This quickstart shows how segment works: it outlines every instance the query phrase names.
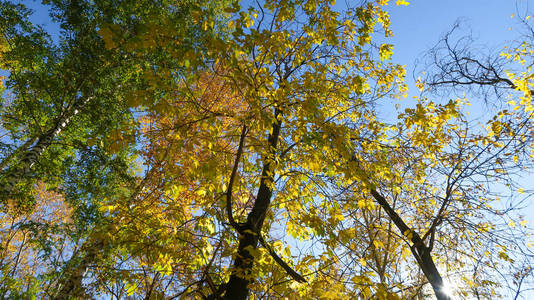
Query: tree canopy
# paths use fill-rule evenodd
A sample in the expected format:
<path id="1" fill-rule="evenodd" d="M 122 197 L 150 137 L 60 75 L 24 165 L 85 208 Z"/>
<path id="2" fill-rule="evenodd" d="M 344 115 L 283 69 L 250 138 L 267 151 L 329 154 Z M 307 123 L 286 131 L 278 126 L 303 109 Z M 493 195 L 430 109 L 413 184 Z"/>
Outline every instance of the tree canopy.
<path id="1" fill-rule="evenodd" d="M 0 69 L 8 74 L 1 82 L 0 171 L 0 293 L 3 298 L 107 299 L 429 299 L 521 297 L 532 288 L 532 229 L 523 214 L 534 190 L 522 183 L 532 173 L 534 160 L 532 95 L 534 88 L 532 31 L 528 14 L 520 18 L 527 33 L 524 39 L 489 58 L 474 52 L 465 37 L 454 42 L 453 31 L 427 54 L 428 62 L 417 81 L 418 95 L 409 99 L 405 67 L 390 61 L 394 48 L 387 5 L 409 5 L 406 1 L 371 0 L 342 4 L 323 0 L 265 1 L 248 2 L 163 0 L 159 1 L 54 0 L 42 2 L 61 29 L 57 39 L 46 29 L 29 21 L 30 11 L 22 4 L 0 0 Z M 483 118 L 472 118 L 471 107 L 491 107 Z M 442 92 L 453 90 L 464 97 L 444 98 Z"/>

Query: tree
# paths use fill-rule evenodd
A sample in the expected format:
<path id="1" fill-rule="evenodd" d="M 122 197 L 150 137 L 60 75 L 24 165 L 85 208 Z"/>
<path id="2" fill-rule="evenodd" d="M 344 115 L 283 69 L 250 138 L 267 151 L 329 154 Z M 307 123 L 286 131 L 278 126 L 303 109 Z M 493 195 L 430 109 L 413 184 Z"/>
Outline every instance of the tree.
<path id="1" fill-rule="evenodd" d="M 490 154 L 486 159 L 489 165 L 482 161 L 469 171 L 464 173 L 476 173 L 486 176 L 472 181 L 484 186 L 485 194 L 497 199 L 511 197 L 507 205 L 490 205 L 484 209 L 483 218 L 497 220 L 506 215 L 508 227 L 515 227 L 514 215 L 531 195 L 524 195 L 524 189 L 521 185 L 521 177 L 527 174 L 531 174 L 533 153 L 532 134 L 532 94 L 534 85 L 532 81 L 532 30 L 527 12 L 519 17 L 520 26 L 525 29 L 520 41 L 515 42 L 512 47 L 507 47 L 500 53 L 485 54 L 475 49 L 472 36 L 457 37 L 461 25 L 456 24 L 426 56 L 428 62 L 425 66 L 426 76 L 420 83 L 428 92 L 439 95 L 445 92 L 467 93 L 475 97 L 482 96 L 486 106 L 493 109 L 489 117 L 483 117 L 486 122 L 486 137 L 481 140 L 487 149 L 480 149 L 476 157 L 484 157 Z M 529 276 L 532 253 L 525 245 L 529 243 L 525 235 L 525 230 L 519 230 L 508 237 L 499 236 L 498 224 L 482 223 L 487 227 L 484 231 L 489 244 L 508 244 L 497 251 L 499 258 L 513 263 L 515 259 L 524 260 L 515 268 L 510 268 L 509 275 L 516 278 L 510 288 L 515 298 L 519 297 L 524 279 Z M 518 252 L 515 258 L 508 257 L 511 248 Z M 527 221 L 520 216 L 521 227 L 526 227 Z M 493 274 L 506 272 L 493 270 Z M 508 195 L 502 190 L 509 190 Z M 490 185 L 488 178 L 493 180 Z M 485 179 L 486 183 L 480 181 Z"/>
<path id="2" fill-rule="evenodd" d="M 348 135 L 350 121 L 358 122 L 372 99 L 382 96 L 399 83 L 403 70 L 397 66 L 373 60 L 371 53 L 379 49 L 369 45 L 370 35 L 381 12 L 380 6 L 370 3 L 355 9 L 345 16 L 333 11 L 330 4 L 321 2 L 301 8 L 298 3 L 270 3 L 239 14 L 232 22 L 233 38 L 225 44 L 215 39 L 211 50 L 217 58 L 211 81 L 218 82 L 230 97 L 224 101 L 240 104 L 229 109 L 225 103 L 203 104 L 195 92 L 204 85 L 202 81 L 190 83 L 192 92 L 184 91 L 177 100 L 166 101 L 156 114 L 167 130 L 157 130 L 156 146 L 162 142 L 163 148 L 153 153 L 166 163 L 157 164 L 170 191 L 155 204 L 152 196 L 136 205 L 140 211 L 148 213 L 149 221 L 159 215 L 148 207 L 172 207 L 177 204 L 197 212 L 193 219 L 197 225 L 191 238 L 179 238 L 179 244 L 199 258 L 187 259 L 197 272 L 182 277 L 184 295 L 195 285 L 200 286 L 196 292 L 215 298 L 222 295 L 230 299 L 245 298 L 249 292 L 249 283 L 256 296 L 273 288 L 284 294 L 297 291 L 288 284 L 275 284 L 286 275 L 303 282 L 302 275 L 290 267 L 291 262 L 285 262 L 266 236 L 269 226 L 287 214 L 296 214 L 292 207 L 284 205 L 283 197 L 288 196 L 307 201 L 313 198 L 312 191 L 301 191 L 308 183 L 305 176 L 323 171 L 317 161 L 324 146 L 324 136 L 306 132 L 310 129 L 328 128 L 326 134 Z M 159 259 L 151 265 L 161 275 L 172 276 L 174 268 L 168 268 L 180 257 L 176 251 L 175 237 L 166 235 L 174 226 L 152 225 L 152 230 L 136 236 L 148 236 L 146 244 L 154 243 L 158 245 L 144 261 L 151 261 L 160 252 Z M 165 186 L 147 190 L 158 198 Z M 380 55 L 386 59 L 389 47 L 380 46 Z M 123 218 L 121 212 L 133 209 L 128 206 L 118 210 L 118 219 Z M 381 22 L 387 32 L 387 17 L 382 14 Z M 170 124 L 190 124 L 178 130 Z M 197 237 L 206 236 L 196 247 Z M 181 116 L 190 117 L 189 121 L 179 121 Z M 221 105 L 229 112 L 217 111 Z M 175 263 L 179 271 L 183 263 Z M 196 110 L 203 115 L 194 117 Z M 274 261 L 280 266 L 273 269 Z M 176 181 L 172 174 L 180 175 Z"/>
<path id="3" fill-rule="evenodd" d="M 252 25 L 250 33 L 237 27 L 235 35 L 237 49 L 233 49 L 237 56 L 230 59 L 229 76 L 245 89 L 242 96 L 249 106 L 250 116 L 258 118 L 256 122 L 243 122 L 236 158 L 225 192 L 228 223 L 240 235 L 230 277 L 216 293 L 224 292 L 224 299 L 245 299 L 249 292 L 248 287 L 255 277 L 254 266 L 260 254 L 255 252 L 261 240 L 267 252 L 271 252 L 262 237 L 275 220 L 277 212 L 295 213 L 290 206 L 280 207 L 281 196 L 298 194 L 297 198 L 313 197 L 302 190 L 307 182 L 297 178 L 322 171 L 313 158 L 322 150 L 323 137 L 306 134 L 309 129 L 324 129 L 327 135 L 347 135 L 349 128 L 350 120 L 358 120 L 365 111 L 371 92 L 380 97 L 395 84 L 394 79 L 403 72 L 397 66 L 385 65 L 373 60 L 368 52 L 373 48 L 363 48 L 370 43 L 370 37 L 378 18 L 387 35 L 387 19 L 379 19 L 383 14 L 379 5 L 370 3 L 354 9 L 344 16 L 334 11 L 329 3 L 313 2 L 289 4 L 267 2 L 264 8 L 251 9 L 249 14 L 241 14 L 236 24 Z M 252 177 L 252 184 L 245 181 L 244 185 L 250 190 L 257 186 L 257 194 L 247 202 L 249 208 L 236 217 L 233 208 L 234 181 L 239 168 L 242 152 L 247 138 L 260 145 L 253 156 L 261 157 L 254 170 L 262 170 L 259 177 Z M 305 281 L 299 275 L 282 265 L 283 269 L 296 281 Z M 254 26 L 250 14 L 259 14 L 258 23 Z M 255 133 L 255 129 L 260 133 L 269 132 L 265 141 Z M 380 47 L 382 58 L 388 55 L 386 45 Z M 249 177 L 244 166 L 239 176 Z M 367 86 L 375 82 L 376 87 L 373 91 Z M 242 54 L 252 55 L 252 59 Z"/>
<path id="4" fill-rule="evenodd" d="M 150 68 L 164 67 L 156 61 L 165 59 L 166 68 L 176 68 L 185 61 L 181 55 L 202 46 L 200 41 L 191 41 L 192 35 L 202 39 L 198 25 L 192 25 L 191 18 L 182 18 L 183 14 L 200 9 L 195 5 L 179 3 L 156 4 L 149 1 L 132 5 L 113 7 L 103 2 L 52 1 L 52 16 L 65 32 L 56 46 L 43 30 L 30 24 L 27 20 L 29 13 L 24 7 L 6 2 L 2 2 L 3 14 L 8 21 L 3 27 L 3 55 L 2 68 L 10 72 L 7 86 L 13 96 L 4 106 L 5 128 L 10 131 L 13 151 L 2 161 L 3 168 L 10 165 L 3 173 L 2 195 L 6 200 L 13 192 L 17 193 L 15 185 L 28 175 L 45 151 L 60 137 L 60 133 L 72 127 L 63 137 L 68 137 L 69 133 L 75 136 L 78 142 L 86 142 L 81 137 L 88 139 L 89 135 L 93 141 L 132 118 L 129 108 L 141 103 L 125 103 L 124 99 L 137 90 L 152 92 L 147 86 L 150 82 Z M 146 37 L 156 32 L 167 38 L 166 43 L 181 42 L 180 46 L 174 48 L 173 56 L 152 50 L 159 44 L 150 39 L 148 43 Z M 114 39 L 119 39 L 118 30 L 122 31 L 127 41 L 124 48 L 138 46 L 135 54 L 126 55 L 117 48 Z M 206 18 L 212 18 L 217 6 L 206 8 Z M 177 28 L 169 27 L 162 33 L 161 26 L 171 25 L 175 20 Z M 72 121 L 81 112 L 84 118 L 73 125 Z M 26 137 L 27 141 L 16 147 L 17 141 Z M 152 17 L 159 17 L 162 23 L 154 23 Z M 144 79 L 136 72 L 144 69 Z M 27 128 L 19 126 L 25 123 L 30 124 Z M 137 19 L 131 20 L 130 15 L 136 15 Z M 63 142 L 68 145 L 71 140 L 67 139 Z M 80 127 L 85 131 L 75 132 Z M 21 132 L 28 136 L 19 136 Z"/>
<path id="5" fill-rule="evenodd" d="M 213 30 L 201 31 L 199 24 L 193 23 L 191 17 L 183 18 L 192 11 L 201 9 L 197 4 L 140 2 L 115 6 L 103 1 L 51 1 L 51 15 L 63 31 L 58 41 L 52 41 L 45 31 L 28 21 L 29 11 L 22 6 L 3 1 L 1 15 L 7 22 L 2 24 L 1 68 L 10 72 L 6 84 L 8 94 L 2 100 L 3 127 L 8 135 L 7 143 L 2 145 L 6 150 L 1 165 L 1 197 L 6 213 L 30 214 L 34 207 L 33 202 L 35 179 L 40 177 L 47 190 L 54 189 L 69 196 L 68 201 L 74 208 L 76 225 L 62 233 L 71 237 L 72 257 L 62 266 L 56 265 L 54 270 L 44 270 L 55 274 L 47 280 L 55 281 L 58 276 L 62 277 L 48 296 L 61 298 L 81 291 L 82 276 L 94 262 L 94 250 L 102 242 L 98 240 L 91 246 L 82 240 L 106 228 L 107 221 L 98 210 L 102 197 L 115 197 L 124 193 L 125 180 L 132 180 L 132 170 L 124 167 L 134 161 L 135 124 L 134 116 L 130 108 L 140 104 L 124 101 L 137 90 L 145 90 L 148 80 L 138 75 L 139 68 L 155 68 L 164 56 L 153 51 L 157 44 L 143 44 L 143 39 L 162 28 L 151 19 L 156 15 L 169 26 L 167 44 L 180 39 L 181 45 L 173 48 L 175 59 L 165 58 L 164 62 L 168 68 L 184 65 L 183 53 L 192 48 L 201 52 L 201 38 L 212 34 Z M 142 44 L 135 55 L 127 56 L 116 49 L 113 30 L 124 29 L 130 44 Z M 204 6 L 204 16 L 216 21 L 217 7 L 225 2 Z M 110 131 L 116 134 L 111 140 L 107 137 Z M 42 253 L 40 247 L 36 246 L 35 254 Z M 17 210 L 11 209 L 13 205 L 22 207 Z"/>
<path id="6" fill-rule="evenodd" d="M 11 210 L 1 216 L 2 233 L 1 238 L 2 251 L 0 255 L 1 271 L 0 292 L 3 297 L 9 297 L 29 298 L 40 290 L 46 290 L 49 286 L 41 284 L 38 278 L 39 269 L 43 269 L 58 267 L 61 260 L 60 256 L 69 244 L 68 237 L 62 234 L 72 223 L 72 210 L 61 195 L 44 189 L 44 184 L 40 183 L 37 188 L 37 205 L 31 214 L 22 215 L 15 213 Z M 38 259 L 38 254 L 33 252 L 37 250 L 33 244 L 37 240 L 46 241 L 46 247 L 39 249 L 43 255 L 41 259 Z"/>
<path id="7" fill-rule="evenodd" d="M 451 298 L 445 286 L 454 281 L 460 297 L 494 298 L 501 290 L 502 278 L 514 278 L 520 288 L 529 275 L 530 254 L 522 244 L 529 231 L 514 214 L 516 207 L 496 204 L 497 199 L 518 197 L 515 175 L 531 167 L 531 120 L 503 110 L 481 128 L 466 115 L 467 99 L 439 103 L 422 96 L 396 112 L 396 121 L 384 121 L 375 105 L 389 97 L 405 97 L 404 68 L 389 62 L 393 45 L 378 42 L 390 37 L 389 18 L 383 7 L 389 1 L 366 1 L 340 12 L 332 1 L 261 1 L 246 9 L 237 3 L 143 2 L 110 6 L 105 2 L 54 2 L 53 10 L 66 29 L 82 42 L 72 44 L 55 61 L 41 59 L 54 73 L 29 73 L 27 81 L 18 81 L 10 74 L 14 102 L 5 113 L 14 116 L 7 127 L 13 138 L 4 168 L 7 174 L 20 170 L 25 151 L 33 146 L 38 126 L 22 126 L 28 111 L 40 117 L 56 98 L 47 96 L 35 108 L 24 106 L 28 81 L 65 70 L 61 62 L 73 51 L 87 54 L 84 64 L 103 71 L 103 79 L 92 83 L 87 93 L 96 93 L 94 100 L 105 106 L 114 117 L 101 124 L 101 116 L 85 109 L 75 116 L 84 122 L 65 125 L 36 159 L 42 166 L 30 168 L 26 175 L 47 174 L 41 179 L 69 202 L 72 222 L 65 225 L 54 219 L 59 231 L 47 236 L 41 219 L 32 228 L 43 243 L 27 253 L 28 261 L 40 254 L 50 258 L 63 257 L 41 273 L 23 273 L 16 267 L 17 255 L 9 250 L 4 274 L 17 274 L 17 283 L 7 286 L 5 295 L 40 295 L 62 300 L 71 297 L 246 299 L 268 298 L 345 299 Z M 517 87 L 529 86 L 529 71 L 511 81 Z M 51 153 L 61 153 L 70 159 L 52 168 Z M 41 245 L 62 238 L 67 247 L 50 250 Z M 42 282 L 46 290 L 40 293 L 31 288 L 17 288 L 29 283 Z M 26 48 L 10 46 L 3 61 Z M 37 193 L 33 181 L 26 177 L 27 193 Z M 520 259 L 526 268 L 513 270 L 512 263 Z M 17 40 L 21 26 L 8 26 Z M 30 95 L 41 94 L 39 85 L 30 86 Z M 30 205 L 18 209 L 25 216 L 31 216 Z M 54 94 L 65 90 L 65 84 L 56 84 Z M 53 47 L 39 41 L 50 55 Z M 28 24 L 15 17 L 12 24 Z M 66 151 L 60 143 L 73 145 Z M 501 187 L 509 187 L 510 196 Z M 519 56 L 529 53 L 519 49 Z"/>
<path id="8" fill-rule="evenodd" d="M 109 86 L 120 86 L 120 74 L 126 69 L 117 67 L 117 59 L 107 54 L 96 33 L 90 34 L 97 24 L 88 20 L 82 27 L 83 20 L 75 6 L 69 6 L 69 13 L 64 15 L 55 15 L 68 34 L 59 46 L 54 45 L 45 32 L 26 21 L 29 13 L 23 6 L 2 2 L 2 13 L 9 22 L 3 25 L 2 32 L 6 47 L 3 53 L 2 68 L 8 70 L 10 74 L 7 84 L 11 96 L 4 99 L 3 114 L 5 122 L 3 126 L 9 133 L 12 143 L 9 148 L 14 149 L 2 162 L 2 197 L 4 205 L 9 198 L 20 198 L 23 203 L 25 191 L 30 189 L 34 177 L 38 174 L 43 178 L 48 176 L 47 185 L 53 186 L 62 171 L 62 161 L 73 154 L 73 144 L 86 143 L 88 134 L 106 131 L 107 124 L 120 122 L 127 117 L 127 113 L 121 108 L 121 104 L 110 101 L 115 95 L 110 92 Z M 49 158 L 41 159 L 44 154 L 56 156 L 57 160 Z M 112 108 L 109 114 L 102 114 L 103 109 Z M 110 68 L 114 64 L 116 73 L 110 73 Z M 27 140 L 17 147 L 18 141 L 23 139 Z M 99 128 L 90 124 L 106 125 Z"/>

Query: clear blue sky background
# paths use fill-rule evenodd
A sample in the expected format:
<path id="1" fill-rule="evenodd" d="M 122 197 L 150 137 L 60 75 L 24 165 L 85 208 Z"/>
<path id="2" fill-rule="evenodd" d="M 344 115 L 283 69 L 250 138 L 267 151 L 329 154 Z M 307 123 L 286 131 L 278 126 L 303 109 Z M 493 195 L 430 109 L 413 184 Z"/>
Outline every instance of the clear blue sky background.
<path id="1" fill-rule="evenodd" d="M 399 6 L 391 5 L 389 10 L 394 34 L 392 41 L 395 47 L 394 60 L 399 63 L 406 64 L 410 72 L 415 59 L 434 45 L 443 34 L 450 30 L 455 22 L 461 18 L 463 24 L 471 28 L 473 34 L 480 43 L 496 49 L 502 48 L 507 40 L 512 40 L 517 35 L 508 29 L 516 24 L 511 14 L 516 14 L 516 7 L 523 12 L 530 1 L 519 0 L 415 0 L 410 2 L 410 6 Z"/>

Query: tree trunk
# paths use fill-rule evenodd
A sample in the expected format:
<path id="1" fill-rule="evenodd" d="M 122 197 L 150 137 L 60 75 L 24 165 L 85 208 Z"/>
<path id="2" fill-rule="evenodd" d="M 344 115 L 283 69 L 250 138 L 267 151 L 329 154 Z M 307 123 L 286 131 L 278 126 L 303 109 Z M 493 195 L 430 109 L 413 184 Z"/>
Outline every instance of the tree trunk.
<path id="1" fill-rule="evenodd" d="M 233 271 L 227 284 L 226 285 L 224 299 L 233 300 L 245 300 L 249 293 L 248 285 L 252 282 L 251 273 L 254 261 L 254 257 L 249 251 L 249 249 L 256 249 L 259 241 L 259 234 L 263 225 L 267 211 L 269 207 L 272 195 L 272 191 L 270 187 L 274 179 L 274 172 L 275 164 L 274 157 L 279 136 L 281 125 L 277 119 L 281 112 L 278 110 L 275 111 L 275 118 L 272 129 L 272 134 L 269 135 L 268 142 L 270 155 L 264 164 L 261 176 L 260 186 L 256 198 L 254 205 L 250 213 L 248 214 L 246 223 L 241 228 L 240 237 L 237 254 L 234 261 Z"/>
<path id="2" fill-rule="evenodd" d="M 419 253 L 420 261 L 420 266 L 427 279 L 431 285 L 438 300 L 449 300 L 450 298 L 448 294 L 446 293 L 442 278 L 431 256 L 430 250 L 425 246 L 423 246 Z"/>
<path id="3" fill-rule="evenodd" d="M 371 194 L 388 215 L 393 222 L 401 232 L 404 235 L 409 237 L 413 244 L 410 248 L 419 266 L 422 270 L 425 276 L 431 285 L 438 300 L 449 300 L 450 298 L 444 290 L 443 280 L 431 256 L 431 249 L 425 245 L 419 234 L 411 229 L 394 210 L 389 204 L 386 199 L 373 188 L 371 190 Z"/>
<path id="4" fill-rule="evenodd" d="M 82 256 L 81 260 L 78 262 L 78 255 L 74 256 L 68 261 L 64 271 L 58 284 L 58 289 L 56 293 L 52 298 L 54 300 L 66 300 L 71 299 L 74 297 L 86 297 L 85 290 L 82 284 L 82 280 L 89 269 L 97 260 L 98 252 L 102 250 L 104 243 L 102 239 L 98 239 L 89 243 L 85 242 L 80 252 Z"/>
<path id="5" fill-rule="evenodd" d="M 76 295 L 83 299 L 87 298 L 82 283 L 84 276 L 92 265 L 96 265 L 109 257 L 110 253 L 104 249 L 105 243 L 102 237 L 102 232 L 109 232 L 112 227 L 108 227 L 105 223 L 99 223 L 103 227 L 99 230 L 93 232 L 83 243 L 79 252 L 71 257 L 71 258 L 66 264 L 64 272 L 62 273 L 57 286 L 57 291 L 51 299 L 56 300 L 64 300 L 71 299 L 72 295 Z M 134 191 L 127 202 L 131 203 L 138 196 L 155 169 L 151 168 L 146 174 L 143 180 L 135 186 Z M 108 223 L 113 224 L 112 219 Z M 96 228 L 100 228 L 97 224 Z"/>
<path id="6" fill-rule="evenodd" d="M 12 171 L 8 171 L 3 186 L 0 187 L 2 195 L 9 197 L 17 183 L 25 176 L 29 173 L 34 164 L 38 161 L 42 154 L 51 144 L 54 140 L 68 125 L 72 120 L 91 99 L 91 96 L 81 101 L 77 102 L 69 109 L 61 115 L 52 128 L 38 137 L 37 142 L 28 150 L 24 153 L 20 162 Z"/>
<path id="7" fill-rule="evenodd" d="M 0 163 L 0 172 L 15 158 L 22 152 L 32 145 L 35 141 L 37 137 L 33 137 L 28 139 L 25 143 L 16 149 L 9 155 L 3 159 Z"/>

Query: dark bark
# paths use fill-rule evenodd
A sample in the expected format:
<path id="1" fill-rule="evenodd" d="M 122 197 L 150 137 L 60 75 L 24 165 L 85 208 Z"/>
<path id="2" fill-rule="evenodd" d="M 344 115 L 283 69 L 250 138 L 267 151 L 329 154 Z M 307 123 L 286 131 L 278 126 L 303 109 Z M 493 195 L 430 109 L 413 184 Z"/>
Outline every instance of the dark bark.
<path id="1" fill-rule="evenodd" d="M 419 266 L 422 270 L 425 276 L 431 285 L 438 300 L 449 300 L 450 298 L 445 292 L 442 278 L 435 264 L 431 255 L 431 249 L 425 245 L 419 234 L 411 229 L 394 210 L 389 204 L 385 198 L 374 189 L 371 189 L 371 194 L 388 215 L 393 222 L 403 235 L 407 236 L 413 244 L 410 248 Z"/>
<path id="2" fill-rule="evenodd" d="M 487 94 L 492 88 L 496 96 L 502 96 L 501 91 L 503 90 L 518 89 L 513 81 L 508 78 L 505 73 L 509 60 L 500 55 L 487 55 L 478 51 L 474 44 L 474 39 L 471 35 L 455 38 L 460 26 L 458 22 L 433 48 L 428 51 L 427 56 L 429 61 L 425 64 L 424 69 L 428 71 L 424 83 L 434 92 L 443 93 L 448 96 L 451 91 L 459 91 L 463 88 L 476 92 L 478 89 L 483 96 L 487 97 Z M 534 90 L 530 91 L 534 94 Z M 532 33 L 532 28 L 529 28 Z"/>
<path id="3" fill-rule="evenodd" d="M 305 278 L 290 267 L 283 259 L 279 257 L 276 253 L 269 245 L 260 234 L 259 236 L 259 240 L 261 244 L 269 253 L 276 263 L 282 267 L 286 272 L 289 276 L 291 276 L 294 280 L 298 282 L 303 283 L 307 282 Z"/>
<path id="4" fill-rule="evenodd" d="M 240 137 L 238 149 L 235 161 L 230 178 L 226 194 L 227 203 L 226 204 L 227 213 L 229 222 L 232 227 L 239 231 L 239 225 L 235 221 L 233 217 L 232 201 L 233 185 L 237 172 L 243 149 L 245 137 L 246 137 L 247 129 L 245 125 L 243 125 L 242 132 Z"/>
<path id="5" fill-rule="evenodd" d="M 233 300 L 245 300 L 249 293 L 248 285 L 253 281 L 251 274 L 254 258 L 248 249 L 257 249 L 260 234 L 271 199 L 272 195 L 271 185 L 274 180 L 275 158 L 276 149 L 279 137 L 281 126 L 277 118 L 281 112 L 276 109 L 275 118 L 272 127 L 272 132 L 268 138 L 268 155 L 265 159 L 261 176 L 260 184 L 254 205 L 247 218 L 246 223 L 240 225 L 240 237 L 237 254 L 234 260 L 233 271 L 227 284 L 224 299 Z"/>

